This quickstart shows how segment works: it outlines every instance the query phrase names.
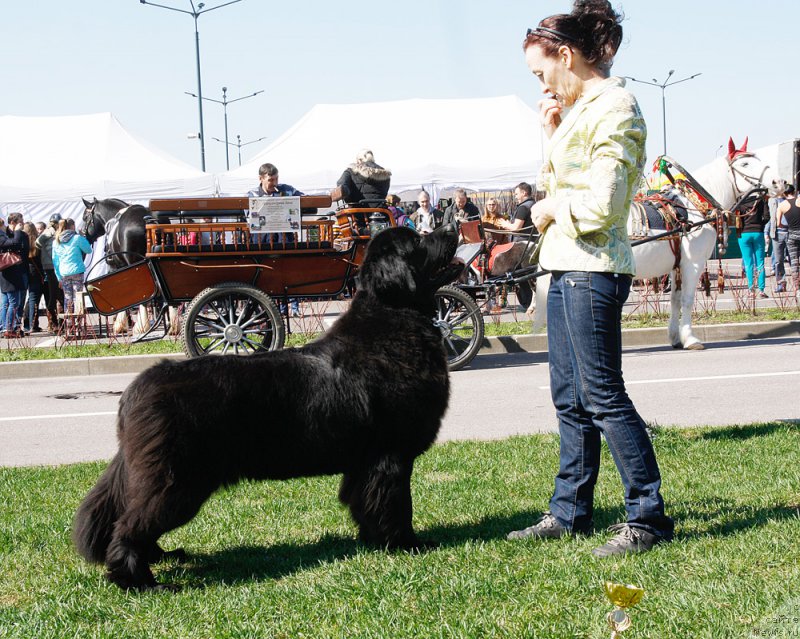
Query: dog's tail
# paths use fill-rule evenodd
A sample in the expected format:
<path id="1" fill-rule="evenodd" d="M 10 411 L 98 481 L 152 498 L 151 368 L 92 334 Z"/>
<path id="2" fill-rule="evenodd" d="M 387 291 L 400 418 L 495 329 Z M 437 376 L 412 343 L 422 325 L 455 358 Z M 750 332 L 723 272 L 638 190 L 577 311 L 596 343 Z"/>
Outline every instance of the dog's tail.
<path id="1" fill-rule="evenodd" d="M 73 541 L 79 553 L 89 562 L 104 563 L 106 556 L 106 552 L 110 543 L 115 523 L 123 511 L 126 477 L 125 465 L 120 450 L 114 458 L 94 487 L 87 495 L 79 507 L 75 517 L 73 531 Z"/>

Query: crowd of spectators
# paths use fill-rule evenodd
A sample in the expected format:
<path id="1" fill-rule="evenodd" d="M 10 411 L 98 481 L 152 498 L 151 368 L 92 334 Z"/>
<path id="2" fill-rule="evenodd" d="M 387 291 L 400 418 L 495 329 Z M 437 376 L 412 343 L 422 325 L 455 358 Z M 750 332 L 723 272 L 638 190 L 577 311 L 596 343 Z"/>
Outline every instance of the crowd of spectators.
<path id="1" fill-rule="evenodd" d="M 25 222 L 21 213 L 16 212 L 8 215 L 8 221 L 0 219 L 0 252 L 16 254 L 20 257 L 19 262 L 0 271 L 0 289 L 2 296 L 0 303 L 0 335 L 5 339 L 22 337 L 31 333 L 40 333 L 44 331 L 40 324 L 39 312 L 40 300 L 44 300 L 49 331 L 56 332 L 60 327 L 59 310 L 73 311 L 76 292 L 82 289 L 83 257 L 92 250 L 85 238 L 76 235 L 74 221 L 54 213 L 47 226 L 42 222 Z M 54 263 L 54 254 L 56 265 L 62 255 L 64 272 L 60 274 Z M 81 250 L 79 267 L 74 262 L 74 250 Z M 64 293 L 68 288 L 70 297 L 66 305 Z"/>

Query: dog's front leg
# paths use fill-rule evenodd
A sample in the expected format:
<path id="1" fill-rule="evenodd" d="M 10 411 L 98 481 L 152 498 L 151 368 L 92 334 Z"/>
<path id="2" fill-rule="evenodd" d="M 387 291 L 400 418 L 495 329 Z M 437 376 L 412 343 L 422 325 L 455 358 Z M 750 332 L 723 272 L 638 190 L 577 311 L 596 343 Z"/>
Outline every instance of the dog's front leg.
<path id="1" fill-rule="evenodd" d="M 410 487 L 410 480 L 413 467 L 413 459 L 405 459 L 396 454 L 389 454 L 368 461 L 361 467 L 345 474 L 343 478 L 339 496 L 342 502 L 349 506 L 352 517 L 359 527 L 359 538 L 365 543 L 389 549 L 418 549 L 423 546 L 412 529 L 412 501 Z"/>

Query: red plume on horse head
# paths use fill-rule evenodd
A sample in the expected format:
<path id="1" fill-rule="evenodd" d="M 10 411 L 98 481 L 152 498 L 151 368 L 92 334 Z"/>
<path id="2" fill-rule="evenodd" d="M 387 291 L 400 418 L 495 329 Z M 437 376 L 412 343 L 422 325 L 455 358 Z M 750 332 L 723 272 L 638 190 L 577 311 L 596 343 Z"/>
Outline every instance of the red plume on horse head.
<path id="1" fill-rule="evenodd" d="M 729 137 L 728 148 L 728 160 L 733 161 L 738 155 L 743 153 L 747 153 L 747 148 L 749 136 L 746 137 L 742 146 L 740 149 L 736 149 L 736 147 L 731 137 Z"/>

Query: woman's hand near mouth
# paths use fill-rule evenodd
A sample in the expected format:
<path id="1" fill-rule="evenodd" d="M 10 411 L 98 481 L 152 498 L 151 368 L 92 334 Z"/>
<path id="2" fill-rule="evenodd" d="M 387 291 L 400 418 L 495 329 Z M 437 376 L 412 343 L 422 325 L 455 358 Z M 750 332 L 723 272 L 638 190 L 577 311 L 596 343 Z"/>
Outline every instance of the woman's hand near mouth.
<path id="1" fill-rule="evenodd" d="M 551 137 L 554 132 L 561 122 L 561 114 L 563 106 L 555 95 L 548 95 L 537 103 L 540 110 L 540 116 L 544 130 L 547 136 Z"/>

